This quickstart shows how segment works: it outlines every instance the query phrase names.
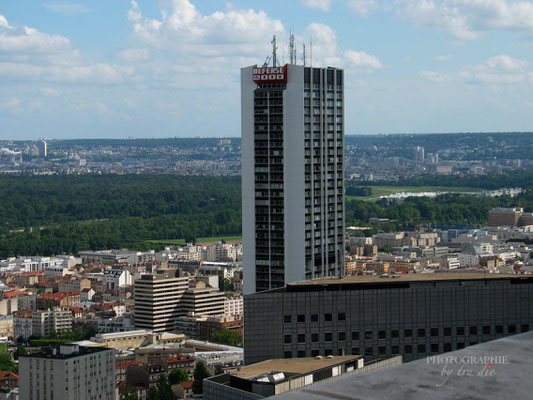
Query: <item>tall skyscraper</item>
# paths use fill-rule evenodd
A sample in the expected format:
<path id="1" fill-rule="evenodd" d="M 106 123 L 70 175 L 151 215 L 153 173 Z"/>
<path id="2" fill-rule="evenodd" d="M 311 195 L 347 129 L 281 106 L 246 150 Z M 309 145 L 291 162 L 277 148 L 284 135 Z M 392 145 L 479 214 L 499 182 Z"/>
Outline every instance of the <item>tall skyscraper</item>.
<path id="1" fill-rule="evenodd" d="M 318 277 L 344 275 L 344 170 L 343 166 L 344 130 L 344 109 L 343 70 L 335 68 L 317 68 L 288 64 L 284 66 L 264 67 L 251 66 L 241 69 L 242 182 L 244 287 L 245 294 L 281 287 L 288 283 Z"/>
<path id="2" fill-rule="evenodd" d="M 424 162 L 425 158 L 424 153 L 424 148 L 420 146 L 416 146 L 414 149 L 414 160 L 421 163 Z"/>

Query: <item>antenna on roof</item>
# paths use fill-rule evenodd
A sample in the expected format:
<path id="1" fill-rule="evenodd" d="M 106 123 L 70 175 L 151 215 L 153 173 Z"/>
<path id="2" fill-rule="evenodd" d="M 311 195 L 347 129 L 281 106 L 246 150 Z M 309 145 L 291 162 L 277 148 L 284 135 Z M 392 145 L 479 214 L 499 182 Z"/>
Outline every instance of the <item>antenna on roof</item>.
<path id="1" fill-rule="evenodd" d="M 296 64 L 296 52 L 294 38 L 294 34 L 291 29 L 291 31 L 289 39 L 289 52 L 290 64 Z"/>
<path id="2" fill-rule="evenodd" d="M 310 65 L 312 68 L 312 45 L 313 47 L 312 40 L 312 35 L 310 38 Z"/>
<path id="3" fill-rule="evenodd" d="M 272 58 L 273 66 L 276 67 L 277 65 L 277 48 L 276 39 L 276 35 L 274 35 L 273 38 L 272 42 L 271 40 L 272 48 Z"/>
<path id="4" fill-rule="evenodd" d="M 303 62 L 303 65 L 305 68 L 306 64 L 306 55 L 305 42 L 303 45 L 303 51 L 302 58 L 301 58 Z"/>

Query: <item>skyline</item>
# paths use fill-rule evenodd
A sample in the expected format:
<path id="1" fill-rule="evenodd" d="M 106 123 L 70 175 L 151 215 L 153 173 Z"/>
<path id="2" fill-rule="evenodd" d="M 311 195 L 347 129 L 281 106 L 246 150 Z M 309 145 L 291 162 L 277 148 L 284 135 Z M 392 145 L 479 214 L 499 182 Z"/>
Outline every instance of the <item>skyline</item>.
<path id="1" fill-rule="evenodd" d="M 280 59 L 288 60 L 287 42 L 290 30 L 295 32 L 298 56 L 305 41 L 309 55 L 312 36 L 313 66 L 336 66 L 346 70 L 346 134 L 460 132 L 531 131 L 533 102 L 528 95 L 533 85 L 533 2 L 495 0 L 483 2 L 472 0 L 417 1 L 403 0 L 382 2 L 371 0 L 332 1 L 308 0 L 288 3 L 275 0 L 250 8 L 248 2 L 191 2 L 187 0 L 112 2 L 51 1 L 37 2 L 23 9 L 15 0 L 6 0 L 0 7 L 0 115 L 3 122 L 2 139 L 126 138 L 167 137 L 238 137 L 240 130 L 239 72 L 241 67 L 262 63 L 271 50 L 270 39 L 276 33 Z"/>

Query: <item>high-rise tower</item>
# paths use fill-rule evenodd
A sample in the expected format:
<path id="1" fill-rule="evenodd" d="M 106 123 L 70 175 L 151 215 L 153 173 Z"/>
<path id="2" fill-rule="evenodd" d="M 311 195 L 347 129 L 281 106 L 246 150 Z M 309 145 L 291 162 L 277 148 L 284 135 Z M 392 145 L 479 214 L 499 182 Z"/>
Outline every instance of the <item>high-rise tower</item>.
<path id="1" fill-rule="evenodd" d="M 243 225 L 244 294 L 281 287 L 288 283 L 318 277 L 344 275 L 344 170 L 343 166 L 344 128 L 344 105 L 343 70 L 335 68 L 317 68 L 288 64 L 284 66 L 262 67 L 252 66 L 241 69 L 242 185 Z"/>

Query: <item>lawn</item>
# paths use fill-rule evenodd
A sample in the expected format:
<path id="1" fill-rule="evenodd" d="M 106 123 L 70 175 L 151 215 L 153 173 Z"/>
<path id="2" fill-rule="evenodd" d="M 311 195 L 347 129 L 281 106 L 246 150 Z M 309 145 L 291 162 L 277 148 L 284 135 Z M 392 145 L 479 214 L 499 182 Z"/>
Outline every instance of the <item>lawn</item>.
<path id="1" fill-rule="evenodd" d="M 197 243 L 212 243 L 223 240 L 227 242 L 236 241 L 241 241 L 243 236 L 222 236 L 220 237 L 198 238 L 196 240 Z M 153 243 L 165 245 L 185 245 L 185 239 L 166 239 L 162 240 L 150 240 L 144 241 L 147 243 Z"/>
<path id="2" fill-rule="evenodd" d="M 462 187 L 434 187 L 430 186 L 412 187 L 390 186 L 371 186 L 373 194 L 370 196 L 346 196 L 346 200 L 350 200 L 354 199 L 359 200 L 374 200 L 379 199 L 380 196 L 386 196 L 391 194 L 405 192 L 409 193 L 432 192 L 465 192 L 474 193 L 483 191 L 483 189 L 476 188 Z"/>

